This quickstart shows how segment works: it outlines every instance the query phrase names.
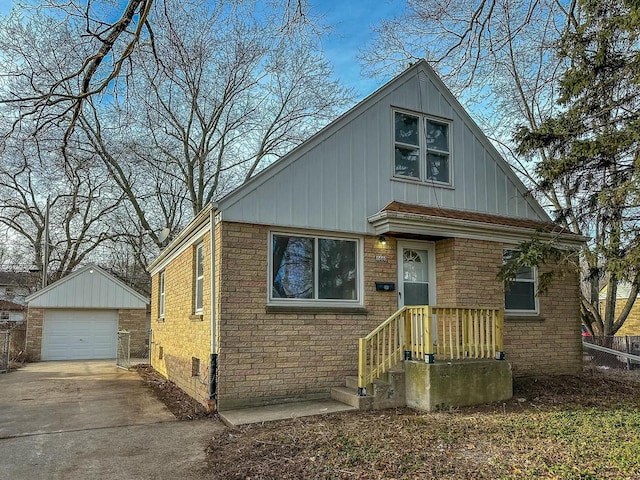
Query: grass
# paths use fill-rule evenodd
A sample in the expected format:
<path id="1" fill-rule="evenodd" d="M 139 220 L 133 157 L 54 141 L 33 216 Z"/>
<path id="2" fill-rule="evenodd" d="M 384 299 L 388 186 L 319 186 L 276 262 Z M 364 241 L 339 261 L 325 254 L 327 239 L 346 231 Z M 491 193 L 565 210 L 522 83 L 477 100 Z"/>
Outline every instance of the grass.
<path id="1" fill-rule="evenodd" d="M 313 417 L 228 430 L 211 442 L 208 451 L 208 475 L 212 478 L 288 479 L 295 478 L 429 479 L 512 479 L 535 478 L 560 479 L 640 479 L 640 389 L 636 385 L 596 375 L 516 380 L 514 387 L 514 398 L 507 402 L 446 412 L 426 413 L 403 409 Z"/>

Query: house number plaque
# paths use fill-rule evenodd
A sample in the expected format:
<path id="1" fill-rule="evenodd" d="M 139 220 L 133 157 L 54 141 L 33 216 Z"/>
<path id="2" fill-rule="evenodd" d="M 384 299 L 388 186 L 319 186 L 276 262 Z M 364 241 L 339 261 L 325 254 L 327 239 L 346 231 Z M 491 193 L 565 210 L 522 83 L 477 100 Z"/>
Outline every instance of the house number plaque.
<path id="1" fill-rule="evenodd" d="M 384 255 L 376 255 L 375 260 L 376 258 L 376 262 L 387 262 L 387 257 Z"/>

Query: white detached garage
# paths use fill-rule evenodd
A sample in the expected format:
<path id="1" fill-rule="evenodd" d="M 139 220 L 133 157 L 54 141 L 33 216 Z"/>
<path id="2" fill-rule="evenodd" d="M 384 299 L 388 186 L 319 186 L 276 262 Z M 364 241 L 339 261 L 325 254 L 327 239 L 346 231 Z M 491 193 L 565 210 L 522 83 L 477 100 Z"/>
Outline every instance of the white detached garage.
<path id="1" fill-rule="evenodd" d="M 130 331 L 132 342 L 145 342 L 148 327 L 147 314 L 148 299 L 99 267 L 90 264 L 26 298 L 28 307 L 27 324 L 26 353 L 31 360 L 59 360 L 110 359 L 116 357 L 117 341 L 117 330 L 122 329 Z"/>

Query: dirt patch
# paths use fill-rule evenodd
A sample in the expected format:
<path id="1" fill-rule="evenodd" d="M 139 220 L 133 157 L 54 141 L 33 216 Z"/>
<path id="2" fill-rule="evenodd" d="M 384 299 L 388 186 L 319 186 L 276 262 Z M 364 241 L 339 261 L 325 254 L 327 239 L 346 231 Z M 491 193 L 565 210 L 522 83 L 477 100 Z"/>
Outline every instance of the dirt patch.
<path id="1" fill-rule="evenodd" d="M 209 418 L 217 418 L 217 415 L 209 412 L 204 406 L 188 395 L 174 383 L 165 378 L 149 365 L 137 365 L 130 368 L 136 371 L 141 377 L 143 381 L 152 391 L 157 398 L 164 403 L 171 412 L 180 420 L 195 420 Z"/>
<path id="2" fill-rule="evenodd" d="M 593 372 L 577 376 L 515 379 L 513 399 L 484 406 L 455 409 L 445 412 L 424 413 L 406 409 L 351 413 L 303 418 L 226 430 L 213 439 L 207 451 L 208 463 L 205 473 L 210 478 L 237 479 L 358 478 L 495 479 L 547 478 L 580 479 L 640 479 L 640 442 L 637 432 L 640 427 L 640 396 L 637 385 Z"/>

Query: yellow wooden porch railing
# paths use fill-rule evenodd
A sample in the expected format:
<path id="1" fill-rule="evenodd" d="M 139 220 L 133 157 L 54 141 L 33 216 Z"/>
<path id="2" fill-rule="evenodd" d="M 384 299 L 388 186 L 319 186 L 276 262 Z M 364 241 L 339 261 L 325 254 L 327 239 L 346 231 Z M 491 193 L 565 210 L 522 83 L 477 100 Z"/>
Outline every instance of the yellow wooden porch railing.
<path id="1" fill-rule="evenodd" d="M 364 388 L 401 361 L 407 359 L 425 361 L 431 364 L 436 357 L 449 360 L 492 358 L 503 358 L 503 310 L 492 308 L 412 306 L 404 307 L 396 312 L 367 336 L 359 339 L 359 357 L 358 380 L 359 394 L 365 394 Z"/>

